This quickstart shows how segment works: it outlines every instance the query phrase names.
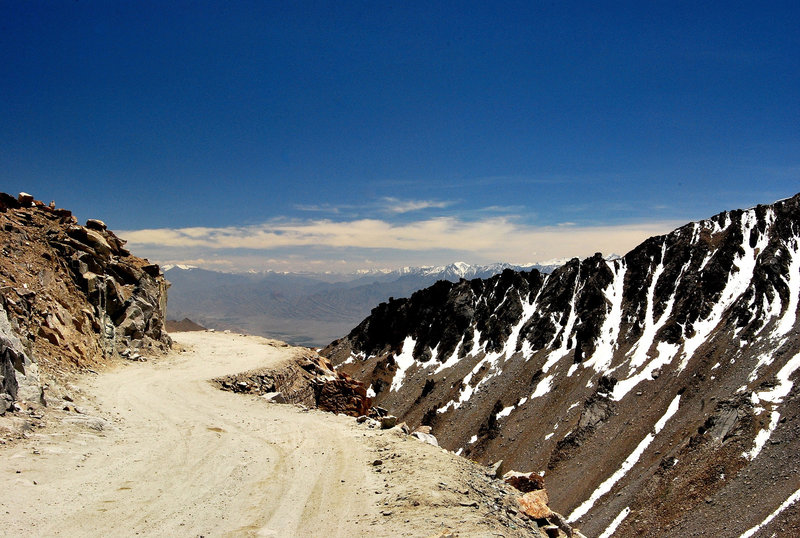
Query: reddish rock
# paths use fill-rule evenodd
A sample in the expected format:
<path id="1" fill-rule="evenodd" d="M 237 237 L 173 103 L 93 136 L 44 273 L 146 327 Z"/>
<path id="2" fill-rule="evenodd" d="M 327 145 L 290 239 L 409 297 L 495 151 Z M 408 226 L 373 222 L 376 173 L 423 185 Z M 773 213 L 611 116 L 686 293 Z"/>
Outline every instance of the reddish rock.
<path id="1" fill-rule="evenodd" d="M 323 410 L 356 417 L 366 414 L 371 405 L 371 399 L 367 397 L 365 388 L 363 384 L 346 376 L 340 376 L 333 379 L 326 378 L 323 383 L 318 385 L 317 400 L 317 407 Z"/>
<path id="2" fill-rule="evenodd" d="M 18 196 L 18 200 L 22 207 L 31 207 L 34 201 L 34 197 L 29 194 L 24 192 L 20 192 Z"/>
<path id="3" fill-rule="evenodd" d="M 539 489 L 541 490 L 531 491 L 517 499 L 524 513 L 534 519 L 540 519 L 549 517 L 554 513 L 547 505 L 549 499 L 545 489 Z"/>
<path id="4" fill-rule="evenodd" d="M 513 487 L 524 493 L 544 489 L 544 480 L 541 476 L 534 472 L 524 473 L 511 470 L 503 475 L 503 480 Z"/>

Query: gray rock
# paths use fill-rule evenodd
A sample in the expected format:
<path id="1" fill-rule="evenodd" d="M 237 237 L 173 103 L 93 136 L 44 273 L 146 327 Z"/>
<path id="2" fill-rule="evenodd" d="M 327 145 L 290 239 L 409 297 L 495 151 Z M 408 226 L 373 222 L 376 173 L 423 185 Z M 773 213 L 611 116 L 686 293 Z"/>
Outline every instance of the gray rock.
<path id="1" fill-rule="evenodd" d="M 438 447 L 438 441 L 434 435 L 428 433 L 424 433 L 416 431 L 411 434 L 411 436 L 421 441 Z"/>
<path id="2" fill-rule="evenodd" d="M 487 475 L 496 478 L 501 478 L 503 474 L 503 461 L 502 459 L 488 466 Z"/>
<path id="3" fill-rule="evenodd" d="M 277 391 L 278 392 L 268 392 L 262 395 L 264 399 L 270 402 L 281 404 L 285 404 L 288 403 L 285 397 L 281 392 Z"/>
<path id="4" fill-rule="evenodd" d="M 381 429 L 387 429 L 392 428 L 396 426 L 398 421 L 397 417 L 392 415 L 388 415 L 380 418 Z"/>
<path id="5" fill-rule="evenodd" d="M 0 379 L 0 391 L 9 395 L 14 400 L 23 400 L 33 402 L 39 402 L 42 394 L 39 379 L 38 367 L 32 358 L 28 356 L 19 338 L 13 328 L 5 310 L 0 307 Z"/>

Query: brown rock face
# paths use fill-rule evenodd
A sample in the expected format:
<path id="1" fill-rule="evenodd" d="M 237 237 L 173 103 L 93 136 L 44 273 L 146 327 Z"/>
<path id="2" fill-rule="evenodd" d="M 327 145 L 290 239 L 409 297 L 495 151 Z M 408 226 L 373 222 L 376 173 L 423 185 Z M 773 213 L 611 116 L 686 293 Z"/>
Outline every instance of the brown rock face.
<path id="1" fill-rule="evenodd" d="M 131 255 L 123 246 L 125 242 L 105 227 L 101 221 L 90 220 L 85 227 L 78 225 L 69 211 L 46 205 L 23 193 L 17 198 L 0 192 L 0 310 L 7 323 L 0 323 L 0 346 L 3 357 L 2 393 L 30 401 L 45 399 L 39 375 L 93 367 L 122 352 L 157 353 L 169 349 L 171 342 L 164 328 L 167 284 L 160 272 L 148 271 L 149 262 Z M 16 384 L 23 389 L 14 395 L 8 390 Z"/>
<path id="2" fill-rule="evenodd" d="M 317 406 L 322 410 L 354 416 L 360 416 L 366 414 L 372 401 L 366 396 L 366 390 L 363 384 L 354 380 L 348 376 L 342 374 L 334 379 L 327 379 L 315 385 Z"/>

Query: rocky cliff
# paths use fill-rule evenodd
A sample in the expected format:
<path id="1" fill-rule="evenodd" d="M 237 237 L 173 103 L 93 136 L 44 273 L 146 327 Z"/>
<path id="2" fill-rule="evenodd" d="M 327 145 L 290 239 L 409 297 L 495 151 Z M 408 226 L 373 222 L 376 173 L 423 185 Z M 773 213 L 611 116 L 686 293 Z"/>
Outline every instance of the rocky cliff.
<path id="1" fill-rule="evenodd" d="M 618 260 L 605 261 L 599 254 L 584 260 L 575 259 L 551 273 L 506 271 L 490 279 L 439 283 L 410 297 L 381 304 L 357 328 L 322 351 L 338 368 L 365 382 L 374 401 L 412 425 L 431 424 L 442 446 L 484 463 L 503 458 L 510 467 L 545 473 L 552 507 L 580 525 L 587 535 L 644 536 L 682 536 L 799 535 L 800 463 L 800 392 L 795 383 L 800 362 L 797 310 L 800 303 L 800 195 L 771 205 L 725 212 L 648 240 Z"/>
<path id="2" fill-rule="evenodd" d="M 99 220 L 89 220 L 85 226 L 78 225 L 70 211 L 44 204 L 23 193 L 16 197 L 0 193 L 0 371 L 0 413 L 25 402 L 34 405 L 47 404 L 49 382 L 68 372 L 96 367 L 117 354 L 137 359 L 147 354 L 165 351 L 172 344 L 164 328 L 167 284 L 158 266 L 131 255 L 124 247 L 124 243 Z"/>

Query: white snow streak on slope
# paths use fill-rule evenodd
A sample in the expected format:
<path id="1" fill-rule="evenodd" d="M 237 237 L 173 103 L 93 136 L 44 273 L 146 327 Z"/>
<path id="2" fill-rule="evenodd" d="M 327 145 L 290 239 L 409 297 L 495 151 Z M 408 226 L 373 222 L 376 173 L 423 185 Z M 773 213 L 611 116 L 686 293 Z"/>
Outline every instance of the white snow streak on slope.
<path id="1" fill-rule="evenodd" d="M 510 406 L 506 407 L 496 414 L 496 419 L 500 419 L 510 415 L 513 410 L 516 408 L 513 404 L 512 406 Z"/>
<path id="2" fill-rule="evenodd" d="M 659 369 L 671 363 L 681 346 L 664 342 L 658 342 L 656 349 L 656 357 L 649 361 L 643 369 L 637 373 L 625 379 L 619 381 L 614 387 L 612 395 L 612 399 L 619 401 L 642 381 L 651 379 L 655 370 Z"/>
<path id="3" fill-rule="evenodd" d="M 752 230 L 759 223 L 754 210 L 748 210 L 742 214 L 742 248 L 745 253 L 734 261 L 738 271 L 730 271 L 726 285 L 708 317 L 702 321 L 698 320 L 694 325 L 695 334 L 691 338 L 685 339 L 682 360 L 678 368 L 679 372 L 685 369 L 694 353 L 707 339 L 713 330 L 720 322 L 724 313 L 742 294 L 749 286 L 751 282 L 758 255 L 768 245 L 770 226 L 772 222 L 771 213 L 766 216 L 767 226 L 766 233 L 760 234 L 755 247 L 750 247 L 749 237 Z M 726 214 L 726 228 L 728 219 Z"/>
<path id="4" fill-rule="evenodd" d="M 397 368 L 390 389 L 391 392 L 396 392 L 401 388 L 405 377 L 406 370 L 412 366 L 415 362 L 413 355 L 413 351 L 416 343 L 413 337 L 409 336 L 404 340 L 404 342 L 401 354 L 395 357 L 395 361 Z"/>
<path id="5" fill-rule="evenodd" d="M 609 538 L 613 535 L 617 528 L 631 512 L 630 508 L 626 506 L 620 513 L 603 532 L 598 538 Z"/>
<path id="6" fill-rule="evenodd" d="M 437 345 L 431 351 L 431 355 L 429 359 L 425 364 L 426 369 L 427 368 L 436 364 L 438 356 L 439 351 L 439 343 L 437 343 Z"/>
<path id="7" fill-rule="evenodd" d="M 451 408 L 458 409 L 462 403 L 468 400 L 472 395 L 474 391 L 473 387 L 469 385 L 473 375 L 478 371 L 483 363 L 483 361 L 479 361 L 472 371 L 463 378 L 464 387 L 460 393 L 458 402 L 451 400 L 446 404 L 437 410 L 437 413 L 444 413 Z M 475 327 L 473 335 L 473 348 L 467 355 L 474 357 L 483 350 L 480 344 L 480 331 Z"/>
<path id="8" fill-rule="evenodd" d="M 561 334 L 561 343 L 559 349 L 551 352 L 542 368 L 542 372 L 546 373 L 563 357 L 569 352 L 569 346 L 571 334 L 577 319 L 576 304 L 578 295 L 583 287 L 579 287 L 580 277 L 580 270 L 578 270 L 573 290 L 573 294 L 570 303 L 570 311 L 566 323 L 561 331 L 556 330 L 555 335 L 551 341 L 551 345 Z M 551 374 L 542 379 L 538 384 L 530 398 L 535 398 L 548 393 L 551 388 L 551 382 L 554 376 Z M 555 318 L 551 313 L 551 318 L 557 326 Z"/>
<path id="9" fill-rule="evenodd" d="M 537 385 L 534 391 L 530 397 L 531 399 L 539 397 L 549 393 L 552 387 L 552 380 L 554 376 L 551 374 L 542 379 Z"/>
<path id="10" fill-rule="evenodd" d="M 612 361 L 622 320 L 622 308 L 624 280 L 626 269 L 624 258 L 613 262 L 607 262 L 615 277 L 604 292 L 604 294 L 611 304 L 600 332 L 599 341 L 591 358 L 584 362 L 585 367 L 593 367 L 596 372 L 604 373 L 609 367 Z M 571 366 L 569 376 L 574 371 Z"/>
<path id="11" fill-rule="evenodd" d="M 701 227 L 696 221 L 694 224 L 693 222 L 692 239 L 691 237 L 690 244 L 692 245 L 696 244 L 699 238 Z"/>
<path id="12" fill-rule="evenodd" d="M 633 347 L 630 352 L 632 356 L 630 364 L 631 368 L 636 368 L 642 364 L 647 360 L 649 351 L 655 338 L 657 331 L 666 320 L 666 316 L 662 315 L 658 322 L 653 321 L 654 314 L 655 300 L 654 302 L 655 289 L 659 279 L 664 270 L 664 256 L 666 248 L 666 238 L 662 245 L 660 260 L 652 276 L 650 285 L 647 292 L 647 300 L 644 324 L 641 337 Z"/>
<path id="13" fill-rule="evenodd" d="M 749 538 L 756 534 L 760 529 L 767 525 L 784 510 L 799 500 L 800 500 L 800 490 L 798 490 L 793 494 L 773 512 L 761 523 L 742 534 L 740 538 Z"/>
<path id="14" fill-rule="evenodd" d="M 368 360 L 368 359 L 373 357 L 375 355 L 370 355 L 368 358 L 364 352 L 360 352 L 356 353 L 351 352 L 348 358 L 339 365 L 339 367 L 342 366 L 353 363 L 357 360 L 362 361 Z"/>
<path id="15" fill-rule="evenodd" d="M 512 329 L 502 349 L 498 352 L 486 353 L 484 357 L 476 363 L 472 370 L 463 380 L 464 385 L 457 402 L 452 402 L 452 406 L 456 409 L 466 402 L 488 381 L 502 373 L 498 365 L 501 359 L 508 360 L 516 351 L 520 330 L 536 311 L 540 290 L 532 302 L 525 299 L 520 298 L 522 306 L 522 314 L 519 320 Z M 473 388 L 470 384 L 472 377 L 484 368 L 487 364 L 491 369 Z M 471 355 L 478 355 L 474 347 Z M 501 305 L 507 300 L 507 293 Z M 476 330 L 476 340 L 480 333 Z M 440 409 L 445 409 L 449 408 L 450 404 Z"/>
<path id="16" fill-rule="evenodd" d="M 573 522 L 584 516 L 601 497 L 610 491 L 613 487 L 638 461 L 641 456 L 658 433 L 663 429 L 667 422 L 678 410 L 681 396 L 677 395 L 672 401 L 664 414 L 654 427 L 654 433 L 648 433 L 645 437 L 623 463 L 619 469 L 602 483 L 598 487 L 586 501 L 585 501 L 568 516 L 567 521 Z"/>
<path id="17" fill-rule="evenodd" d="M 793 382 L 788 379 L 800 368 L 800 352 L 787 362 L 779 371 L 776 375 L 777 385 L 770 390 L 754 393 L 753 396 L 754 404 L 757 398 L 759 403 L 768 402 L 774 405 L 780 404 L 789 393 L 793 386 Z M 754 448 L 749 452 L 742 453 L 744 457 L 750 460 L 754 459 L 760 452 L 766 442 L 771 436 L 777 426 L 780 416 L 778 411 L 772 410 L 770 422 L 768 426 L 757 434 L 754 440 Z"/>
<path id="18" fill-rule="evenodd" d="M 433 374 L 437 374 L 444 370 L 453 366 L 459 362 L 459 351 L 463 345 L 464 339 L 464 335 L 462 335 L 461 339 L 455 348 L 451 356 L 444 362 L 437 367 Z M 437 347 L 438 350 L 438 344 Z"/>
<path id="19" fill-rule="evenodd" d="M 771 302 L 767 299 L 766 295 L 762 297 L 762 319 L 760 320 L 762 324 L 753 334 L 753 341 L 755 341 L 757 336 L 762 332 L 772 318 L 779 316 L 781 314 L 782 306 L 780 297 L 775 289 L 773 287 L 773 297 Z M 740 341 L 741 348 L 744 347 L 749 343 L 744 341 Z M 750 312 L 754 315 L 756 314 L 755 305 L 754 305 Z"/>
<path id="20" fill-rule="evenodd" d="M 542 368 L 542 373 L 547 373 L 549 369 L 553 366 L 564 356 L 569 352 L 569 345 L 573 328 L 577 319 L 577 313 L 576 309 L 577 297 L 583 287 L 579 287 L 580 275 L 579 270 L 576 278 L 572 297 L 570 303 L 570 310 L 567 321 L 561 332 L 561 343 L 559 349 L 551 352 Z M 554 340 L 560 332 L 556 331 L 556 336 Z"/>
<path id="21" fill-rule="evenodd" d="M 790 292 L 789 301 L 786 310 L 772 334 L 773 337 L 783 336 L 792 329 L 795 323 L 798 305 L 798 301 L 800 301 L 800 247 L 797 238 L 792 238 L 791 243 L 787 245 L 787 250 L 791 257 L 788 272 L 788 279 L 787 283 Z"/>
<path id="22" fill-rule="evenodd" d="M 613 399 L 619 401 L 638 384 L 644 380 L 651 379 L 654 371 L 672 362 L 679 349 L 679 345 L 671 344 L 664 342 L 659 342 L 656 347 L 656 356 L 651 360 L 637 373 L 631 375 L 627 378 L 619 380 L 613 390 Z M 691 260 L 683 265 L 674 285 L 673 291 L 661 316 L 658 321 L 651 323 L 653 327 L 649 334 L 644 333 L 633 349 L 638 352 L 643 349 L 646 360 L 648 350 L 652 347 L 652 342 L 657 333 L 670 317 L 674 306 L 678 287 Z M 646 310 L 652 315 L 652 309 L 649 303 Z M 641 341 L 648 339 L 645 346 Z M 652 295 L 647 299 L 652 302 Z M 651 288 L 655 288 L 654 283 Z"/>
<path id="23" fill-rule="evenodd" d="M 780 418 L 780 413 L 774 410 L 771 414 L 770 423 L 768 427 L 758 432 L 754 440 L 754 445 L 750 452 L 746 452 L 741 455 L 749 460 L 753 460 L 758 455 L 776 427 Z"/>
<path id="24" fill-rule="evenodd" d="M 789 267 L 788 282 L 785 278 L 790 293 L 789 301 L 785 311 L 770 336 L 774 338 L 785 336 L 794 326 L 798 304 L 800 300 L 800 248 L 797 238 L 793 238 L 791 244 L 787 249 L 791 257 Z M 775 355 L 770 351 L 759 356 L 757 363 L 753 370 L 748 378 L 751 382 L 757 379 L 759 369 L 765 365 L 769 365 L 774 361 Z M 769 312 L 765 308 L 764 324 L 756 334 L 762 330 L 769 319 L 775 312 L 780 313 L 781 302 L 776 291 Z M 780 349 L 786 341 L 784 337 L 779 343 L 774 346 L 775 350 Z"/>

